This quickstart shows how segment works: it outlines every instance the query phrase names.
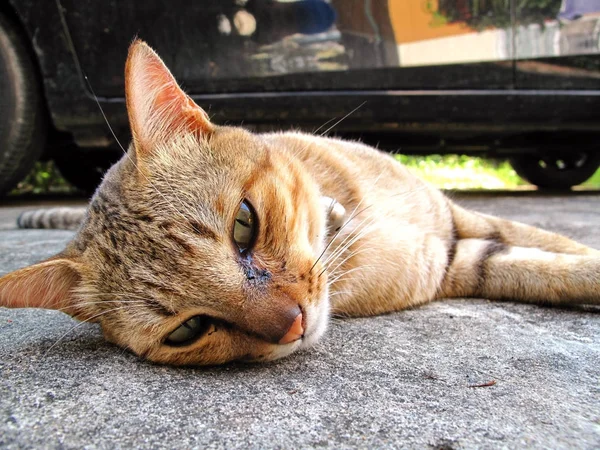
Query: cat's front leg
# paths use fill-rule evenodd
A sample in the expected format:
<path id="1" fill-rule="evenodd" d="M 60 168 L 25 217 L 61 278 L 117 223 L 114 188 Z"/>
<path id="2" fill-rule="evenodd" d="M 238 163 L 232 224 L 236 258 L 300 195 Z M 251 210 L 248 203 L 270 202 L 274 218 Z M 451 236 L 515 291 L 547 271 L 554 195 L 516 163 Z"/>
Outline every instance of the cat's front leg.
<path id="1" fill-rule="evenodd" d="M 323 196 L 321 198 L 321 204 L 325 211 L 326 216 L 328 233 L 331 234 L 336 232 L 340 229 L 344 222 L 346 214 L 346 211 L 343 205 L 342 205 L 336 200 L 330 197 Z"/>

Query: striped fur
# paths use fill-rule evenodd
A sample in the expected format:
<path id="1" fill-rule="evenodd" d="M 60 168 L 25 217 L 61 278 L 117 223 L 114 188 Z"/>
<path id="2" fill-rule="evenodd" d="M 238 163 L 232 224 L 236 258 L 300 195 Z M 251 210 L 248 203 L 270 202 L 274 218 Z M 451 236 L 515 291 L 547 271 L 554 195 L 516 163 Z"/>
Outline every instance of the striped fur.
<path id="1" fill-rule="evenodd" d="M 312 345 L 324 334 L 330 313 L 348 316 L 366 316 L 401 310 L 442 298 L 473 297 L 551 304 L 600 303 L 600 252 L 553 233 L 463 209 L 413 175 L 387 155 L 360 144 L 296 133 L 252 134 L 242 129 L 217 126 L 185 95 L 156 54 L 139 40 L 131 47 L 126 69 L 127 103 L 134 140 L 126 155 L 107 174 L 92 200 L 75 237 L 62 253 L 44 262 L 13 272 L 0 279 L 0 305 L 12 307 L 44 307 L 62 310 L 79 319 L 99 321 L 107 339 L 153 361 L 174 364 L 216 364 L 234 360 L 271 361 Z M 241 203 L 252 205 L 256 232 L 248 251 L 240 252 L 233 239 Z M 168 336 L 193 317 L 207 321 L 197 339 L 184 345 L 169 345 Z M 59 223 L 50 212 L 36 212 L 20 217 L 21 225 Z M 69 222 L 75 226 L 76 213 Z"/>
<path id="2" fill-rule="evenodd" d="M 52 229 L 75 230 L 80 226 L 85 216 L 86 208 L 57 207 L 59 208 L 51 208 L 31 210 L 22 212 L 17 219 L 17 227 L 24 229 Z"/>

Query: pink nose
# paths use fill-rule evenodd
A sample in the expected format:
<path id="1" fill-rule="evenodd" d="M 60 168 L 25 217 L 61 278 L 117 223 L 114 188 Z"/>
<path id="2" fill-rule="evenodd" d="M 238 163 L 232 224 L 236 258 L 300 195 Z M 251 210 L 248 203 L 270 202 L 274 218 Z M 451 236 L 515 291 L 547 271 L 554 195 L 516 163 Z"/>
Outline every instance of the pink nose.
<path id="1" fill-rule="evenodd" d="M 301 312 L 296 317 L 294 321 L 289 329 L 285 335 L 280 339 L 278 343 L 282 345 L 290 343 L 296 341 L 302 337 L 304 333 L 304 329 L 302 325 L 302 319 L 303 317 Z"/>

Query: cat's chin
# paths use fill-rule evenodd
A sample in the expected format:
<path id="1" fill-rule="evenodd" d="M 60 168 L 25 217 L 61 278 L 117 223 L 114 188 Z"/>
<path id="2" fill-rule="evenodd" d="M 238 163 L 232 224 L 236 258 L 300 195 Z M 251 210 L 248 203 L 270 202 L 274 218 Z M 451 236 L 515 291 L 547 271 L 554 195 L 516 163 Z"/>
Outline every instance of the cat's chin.
<path id="1" fill-rule="evenodd" d="M 306 331 L 297 349 L 305 349 L 314 345 L 324 334 L 327 328 L 329 320 L 330 310 L 329 302 L 327 292 L 316 305 L 307 305 L 305 308 L 307 316 Z"/>

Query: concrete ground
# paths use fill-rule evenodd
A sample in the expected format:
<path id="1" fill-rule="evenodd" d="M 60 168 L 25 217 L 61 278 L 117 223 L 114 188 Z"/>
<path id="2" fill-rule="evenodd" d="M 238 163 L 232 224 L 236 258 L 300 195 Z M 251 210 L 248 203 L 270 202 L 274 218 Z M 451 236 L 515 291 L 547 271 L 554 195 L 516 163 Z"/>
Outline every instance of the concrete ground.
<path id="1" fill-rule="evenodd" d="M 208 369 L 173 368 L 151 364 L 103 341 L 96 325 L 80 324 L 57 311 L 0 309 L 0 448 L 8 448 L 346 448 L 600 448 L 600 309 L 589 307 L 558 309 L 482 300 L 448 300 L 412 310 L 374 318 L 333 321 L 327 337 L 314 349 L 271 364 L 251 365 L 236 364 Z M 561 232 L 600 249 L 600 195 L 546 196 L 528 194 L 513 196 L 460 196 L 456 199 L 465 206 Z M 58 252 L 73 234 L 63 231 L 14 231 L 15 216 L 22 208 L 13 204 L 0 209 L 0 275 Z"/>

